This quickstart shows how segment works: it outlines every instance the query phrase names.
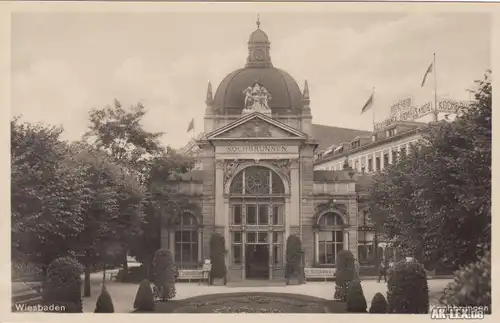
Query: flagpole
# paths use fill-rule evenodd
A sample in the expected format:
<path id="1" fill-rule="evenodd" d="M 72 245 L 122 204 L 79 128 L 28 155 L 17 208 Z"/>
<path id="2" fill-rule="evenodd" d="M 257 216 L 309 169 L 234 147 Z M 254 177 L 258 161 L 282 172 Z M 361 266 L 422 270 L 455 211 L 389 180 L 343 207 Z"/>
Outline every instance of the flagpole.
<path id="1" fill-rule="evenodd" d="M 375 107 L 373 103 L 374 96 L 374 92 L 375 88 L 373 85 L 372 90 L 372 115 L 374 131 L 375 131 Z"/>
<path id="2" fill-rule="evenodd" d="M 193 123 L 192 134 L 192 138 L 195 139 L 195 123 L 193 118 Z"/>
<path id="3" fill-rule="evenodd" d="M 434 83 L 434 121 L 437 122 L 438 120 L 438 115 L 437 96 L 437 79 L 436 60 L 436 55 L 434 52 L 433 57 L 433 65 Z"/>

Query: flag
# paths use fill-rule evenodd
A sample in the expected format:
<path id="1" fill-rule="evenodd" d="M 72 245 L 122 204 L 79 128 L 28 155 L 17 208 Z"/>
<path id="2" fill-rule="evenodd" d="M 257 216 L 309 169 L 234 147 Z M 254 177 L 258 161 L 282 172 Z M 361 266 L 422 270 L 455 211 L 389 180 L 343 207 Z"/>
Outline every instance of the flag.
<path id="1" fill-rule="evenodd" d="M 373 101 L 373 92 L 371 95 L 364 105 L 362 109 L 361 114 L 362 114 L 368 110 L 372 105 Z"/>
<path id="2" fill-rule="evenodd" d="M 187 133 L 188 132 L 194 129 L 194 119 L 193 117 L 189 124 L 187 129 Z"/>
<path id="3" fill-rule="evenodd" d="M 433 63 L 431 63 L 427 69 L 424 76 L 422 82 L 421 81 L 421 86 L 422 88 L 425 84 L 428 74 L 432 72 L 433 70 Z"/>

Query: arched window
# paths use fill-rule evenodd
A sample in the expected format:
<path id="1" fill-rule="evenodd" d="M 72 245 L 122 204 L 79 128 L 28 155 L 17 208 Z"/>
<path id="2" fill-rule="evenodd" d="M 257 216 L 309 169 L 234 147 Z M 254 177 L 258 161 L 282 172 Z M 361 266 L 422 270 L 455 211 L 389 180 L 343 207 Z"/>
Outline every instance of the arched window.
<path id="1" fill-rule="evenodd" d="M 192 214 L 188 213 L 185 213 L 174 222 L 174 258 L 177 265 L 181 267 L 188 267 L 197 266 L 200 261 L 199 256 L 200 236 L 198 222 Z"/>
<path id="2" fill-rule="evenodd" d="M 236 175 L 231 184 L 230 191 L 231 195 L 253 195 L 257 196 L 264 195 L 277 195 L 285 193 L 284 185 L 280 177 L 273 170 L 260 166 L 253 166 L 245 169 Z"/>
<path id="3" fill-rule="evenodd" d="M 317 232 L 317 260 L 319 265 L 335 265 L 337 253 L 343 250 L 344 243 L 343 220 L 337 213 L 329 212 L 321 216 L 318 221 L 319 229 Z"/>

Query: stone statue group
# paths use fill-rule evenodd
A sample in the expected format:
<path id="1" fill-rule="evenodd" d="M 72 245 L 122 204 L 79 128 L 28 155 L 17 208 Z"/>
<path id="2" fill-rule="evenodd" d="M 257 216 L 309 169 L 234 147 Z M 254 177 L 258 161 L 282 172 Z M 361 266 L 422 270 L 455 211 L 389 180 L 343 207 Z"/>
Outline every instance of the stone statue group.
<path id="1" fill-rule="evenodd" d="M 243 112 L 244 114 L 249 113 L 255 112 L 266 113 L 271 113 L 268 103 L 272 98 L 269 92 L 259 83 L 256 83 L 252 86 L 250 86 L 243 91 L 245 95 L 245 106 Z"/>

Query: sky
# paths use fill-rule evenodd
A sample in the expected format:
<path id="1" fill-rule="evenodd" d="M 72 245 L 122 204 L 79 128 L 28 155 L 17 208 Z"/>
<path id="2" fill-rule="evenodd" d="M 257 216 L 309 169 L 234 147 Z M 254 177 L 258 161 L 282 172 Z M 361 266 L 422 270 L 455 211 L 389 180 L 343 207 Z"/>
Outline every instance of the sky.
<path id="1" fill-rule="evenodd" d="M 105 107 L 117 99 L 126 107 L 140 102 L 149 110 L 142 124 L 148 131 L 165 132 L 162 142 L 176 148 L 184 146 L 192 136 L 186 131 L 190 120 L 194 117 L 196 133 L 202 132 L 207 84 L 211 80 L 214 92 L 224 76 L 246 64 L 248 36 L 256 29 L 256 12 L 187 12 L 151 12 L 95 13 L 13 13 L 11 23 L 11 116 L 22 116 L 22 120 L 63 126 L 65 139 L 76 140 L 87 130 L 89 109 Z M 273 65 L 292 74 L 302 90 L 306 78 L 309 84 L 313 123 L 366 130 L 372 130 L 373 114 L 369 112 L 361 115 L 360 110 L 374 89 L 375 120 L 379 121 L 389 115 L 390 105 L 405 97 L 411 96 L 416 106 L 434 100 L 433 76 L 422 89 L 420 84 L 427 68 L 436 52 L 436 87 L 439 98 L 466 100 L 470 97 L 466 90 L 491 67 L 491 17 L 485 13 L 443 13 L 439 14 L 392 12 L 383 13 L 285 12 L 260 12 L 261 29 L 270 37 Z"/>

